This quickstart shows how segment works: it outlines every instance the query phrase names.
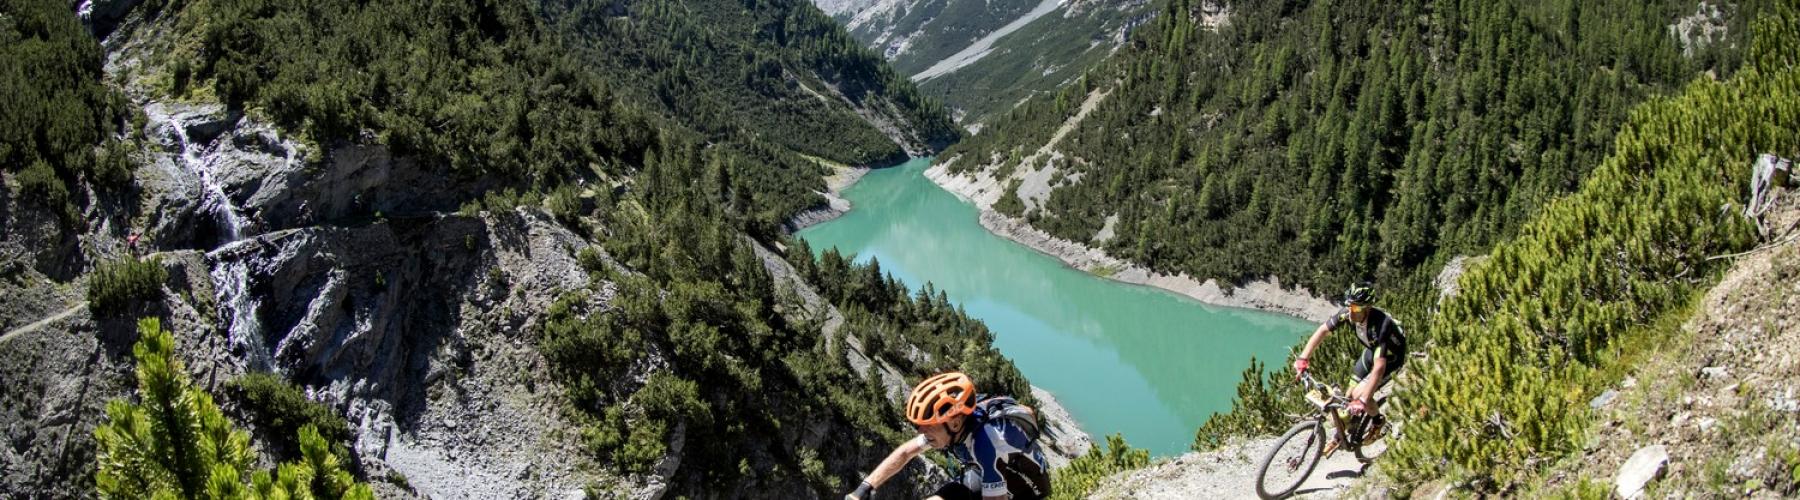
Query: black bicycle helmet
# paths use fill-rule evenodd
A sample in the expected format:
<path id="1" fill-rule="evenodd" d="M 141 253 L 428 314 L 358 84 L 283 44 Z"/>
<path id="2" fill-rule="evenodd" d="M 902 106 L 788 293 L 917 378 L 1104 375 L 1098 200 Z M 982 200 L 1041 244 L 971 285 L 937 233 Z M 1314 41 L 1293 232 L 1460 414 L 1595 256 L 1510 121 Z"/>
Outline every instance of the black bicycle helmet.
<path id="1" fill-rule="evenodd" d="M 1343 306 L 1358 305 L 1366 305 L 1371 303 L 1373 298 L 1373 288 L 1372 283 L 1365 281 L 1351 286 L 1345 291 L 1342 303 Z"/>

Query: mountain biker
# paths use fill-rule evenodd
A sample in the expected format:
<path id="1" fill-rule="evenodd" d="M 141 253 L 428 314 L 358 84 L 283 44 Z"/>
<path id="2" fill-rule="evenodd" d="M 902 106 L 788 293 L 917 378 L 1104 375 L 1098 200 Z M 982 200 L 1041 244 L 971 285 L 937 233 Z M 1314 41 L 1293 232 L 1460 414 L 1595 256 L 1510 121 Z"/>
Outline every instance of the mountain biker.
<path id="1" fill-rule="evenodd" d="M 1352 326 L 1364 348 L 1353 369 L 1357 381 L 1347 394 L 1351 400 L 1347 409 L 1352 414 L 1360 414 L 1366 411 L 1379 417 L 1379 409 L 1373 395 L 1404 367 L 1407 351 L 1406 340 L 1401 324 L 1385 311 L 1372 305 L 1373 289 L 1371 284 L 1363 282 L 1349 288 L 1344 294 L 1343 306 L 1313 333 L 1299 357 L 1294 361 L 1293 366 L 1297 376 L 1303 375 L 1309 366 L 1309 358 L 1323 338 L 1330 332 L 1344 326 Z M 1370 429 L 1369 436 L 1378 435 L 1381 419 L 1377 418 Z"/>
<path id="2" fill-rule="evenodd" d="M 1048 497 L 1051 488 L 1047 463 L 1036 442 L 1037 429 L 1030 408 L 1007 397 L 978 398 L 972 380 L 962 372 L 949 372 L 927 378 L 914 388 L 906 404 L 906 416 L 920 434 L 895 448 L 845 500 L 861 500 L 869 498 L 877 487 L 902 470 L 914 457 L 931 449 L 945 449 L 951 457 L 963 463 L 963 479 L 944 484 L 929 498 L 947 500 L 977 499 L 1036 499 Z"/>

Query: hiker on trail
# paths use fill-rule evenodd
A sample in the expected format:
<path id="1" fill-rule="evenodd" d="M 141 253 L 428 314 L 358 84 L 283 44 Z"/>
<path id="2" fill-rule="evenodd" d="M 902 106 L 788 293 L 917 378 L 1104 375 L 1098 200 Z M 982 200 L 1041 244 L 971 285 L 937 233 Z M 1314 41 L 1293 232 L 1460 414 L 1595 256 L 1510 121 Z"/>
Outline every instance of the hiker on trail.
<path id="1" fill-rule="evenodd" d="M 127 239 L 128 252 L 133 257 L 141 257 L 141 252 L 138 244 L 140 239 L 140 234 L 133 230 L 129 235 Z"/>
<path id="2" fill-rule="evenodd" d="M 1349 389 L 1348 396 L 1351 400 L 1347 410 L 1353 414 L 1368 412 L 1377 417 L 1369 431 L 1370 436 L 1379 435 L 1382 422 L 1374 396 L 1404 365 L 1407 353 L 1406 339 L 1399 321 L 1395 320 L 1385 311 L 1372 305 L 1373 289 L 1371 284 L 1364 282 L 1351 287 L 1344 293 L 1343 306 L 1314 332 L 1293 365 L 1297 377 L 1304 374 L 1309 366 L 1309 358 L 1323 338 L 1329 333 L 1343 326 L 1352 326 L 1364 348 L 1358 360 L 1353 366 L 1356 383 Z"/>
<path id="3" fill-rule="evenodd" d="M 954 500 L 973 499 L 1041 499 L 1050 495 L 1050 479 L 1046 461 L 1037 444 L 1038 428 L 1034 410 L 1009 397 L 978 398 L 971 378 L 959 371 L 928 377 L 912 391 L 905 408 L 906 416 L 920 434 L 894 449 L 845 500 L 861 500 L 869 498 L 877 488 L 900 471 L 915 457 L 931 449 L 945 449 L 952 458 L 963 464 L 961 478 L 940 487 L 930 499 Z"/>

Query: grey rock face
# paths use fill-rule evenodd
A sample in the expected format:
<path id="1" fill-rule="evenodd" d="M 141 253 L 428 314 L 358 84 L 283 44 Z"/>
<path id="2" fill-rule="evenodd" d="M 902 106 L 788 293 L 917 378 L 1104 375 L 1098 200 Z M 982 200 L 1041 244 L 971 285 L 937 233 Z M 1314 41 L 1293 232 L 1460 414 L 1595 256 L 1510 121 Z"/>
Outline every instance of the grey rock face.
<path id="1" fill-rule="evenodd" d="M 142 208 L 151 218 L 147 235 L 160 247 L 212 249 L 238 239 L 264 232 L 329 223 L 354 224 L 377 213 L 389 216 L 420 215 L 455 210 L 455 202 L 483 189 L 489 184 L 478 179 L 458 179 L 410 159 L 394 157 L 385 146 L 358 144 L 337 144 L 327 155 L 278 131 L 274 126 L 215 104 L 164 103 L 152 100 L 144 103 L 147 120 L 145 134 L 157 145 L 148 167 L 140 170 L 139 181 L 146 195 Z"/>
<path id="2" fill-rule="evenodd" d="M 390 220 L 359 227 L 312 227 L 272 232 L 223 247 L 205 255 L 218 295 L 218 323 L 229 339 L 228 362 L 237 371 L 272 369 L 311 389 L 317 398 L 345 410 L 358 434 L 354 449 L 371 471 L 391 471 L 409 478 L 417 493 L 429 496 L 513 497 L 547 495 L 560 486 L 595 479 L 565 466 L 587 461 L 555 408 L 560 392 L 552 387 L 529 334 L 558 291 L 585 287 L 587 278 L 573 254 L 587 243 L 539 213 L 522 211 L 478 217 L 440 216 Z M 252 299 L 237 305 L 235 289 Z"/>
<path id="3" fill-rule="evenodd" d="M 144 192 L 141 211 L 150 217 L 146 234 L 149 243 L 162 248 L 209 248 L 241 238 L 250 229 L 243 210 L 221 179 L 221 172 L 240 168 L 241 155 L 219 144 L 218 138 L 236 127 L 243 117 L 216 104 L 208 105 L 150 102 L 144 106 L 147 121 L 143 133 L 155 146 L 147 165 L 139 169 L 138 182 Z"/>

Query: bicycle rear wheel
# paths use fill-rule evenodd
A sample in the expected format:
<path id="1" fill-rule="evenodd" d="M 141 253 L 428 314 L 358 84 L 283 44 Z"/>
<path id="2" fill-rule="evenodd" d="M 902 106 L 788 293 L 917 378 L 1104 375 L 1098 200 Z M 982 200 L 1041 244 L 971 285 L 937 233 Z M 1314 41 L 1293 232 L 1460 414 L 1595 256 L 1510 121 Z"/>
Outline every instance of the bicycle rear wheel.
<path id="1" fill-rule="evenodd" d="M 1320 421 L 1313 420 L 1296 423 L 1280 438 L 1261 460 L 1256 478 L 1256 492 L 1263 499 L 1285 498 L 1302 484 L 1318 464 L 1322 454 L 1324 442 L 1328 437 Z"/>
<path id="2" fill-rule="evenodd" d="M 1359 446 L 1351 447 L 1355 456 L 1362 464 L 1369 464 L 1387 451 L 1391 438 L 1398 430 L 1394 422 L 1383 419 L 1383 429 L 1375 436 L 1373 442 L 1365 438 Z"/>

